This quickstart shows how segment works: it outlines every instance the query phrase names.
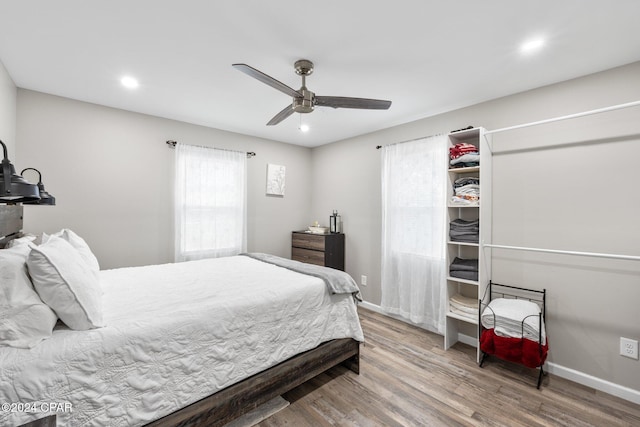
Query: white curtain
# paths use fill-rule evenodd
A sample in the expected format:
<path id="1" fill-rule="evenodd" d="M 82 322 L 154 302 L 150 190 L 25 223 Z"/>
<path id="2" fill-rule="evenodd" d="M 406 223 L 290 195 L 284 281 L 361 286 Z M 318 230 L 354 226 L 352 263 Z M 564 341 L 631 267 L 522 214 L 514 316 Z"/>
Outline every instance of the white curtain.
<path id="1" fill-rule="evenodd" d="M 382 198 L 383 216 L 382 249 L 382 308 L 387 312 L 398 315 L 437 333 L 444 334 L 446 307 L 446 261 L 445 257 L 446 235 L 446 182 L 447 166 L 446 145 L 447 139 L 444 134 L 413 141 L 385 146 L 382 155 Z"/>
<path id="2" fill-rule="evenodd" d="M 183 261 L 234 255 L 246 251 L 246 153 L 195 146 L 177 143 L 175 157 L 175 261 Z"/>

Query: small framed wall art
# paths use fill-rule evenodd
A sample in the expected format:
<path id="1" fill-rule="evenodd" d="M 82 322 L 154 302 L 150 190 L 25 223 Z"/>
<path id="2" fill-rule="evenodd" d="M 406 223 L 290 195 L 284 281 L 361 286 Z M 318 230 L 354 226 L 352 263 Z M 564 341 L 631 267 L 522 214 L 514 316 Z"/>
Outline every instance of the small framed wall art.
<path id="1" fill-rule="evenodd" d="M 280 196 L 284 196 L 285 192 L 285 166 L 281 165 L 269 164 L 267 166 L 266 193 L 267 195 Z"/>

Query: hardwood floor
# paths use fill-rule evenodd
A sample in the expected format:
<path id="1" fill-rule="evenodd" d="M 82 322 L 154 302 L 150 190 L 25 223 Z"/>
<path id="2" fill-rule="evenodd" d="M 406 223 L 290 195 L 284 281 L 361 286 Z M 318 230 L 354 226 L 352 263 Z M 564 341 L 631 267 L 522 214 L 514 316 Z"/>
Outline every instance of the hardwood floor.
<path id="1" fill-rule="evenodd" d="M 640 426 L 640 406 L 552 375 L 545 376 L 540 390 L 536 389 L 537 370 L 532 370 L 492 358 L 486 361 L 482 369 L 475 363 L 475 348 L 459 343 L 445 352 L 442 337 L 360 307 L 360 315 L 366 342 L 361 348 L 360 376 L 339 365 L 282 396 L 292 403 L 288 407 L 259 424 L 259 427 L 296 426 L 532 426 Z"/>

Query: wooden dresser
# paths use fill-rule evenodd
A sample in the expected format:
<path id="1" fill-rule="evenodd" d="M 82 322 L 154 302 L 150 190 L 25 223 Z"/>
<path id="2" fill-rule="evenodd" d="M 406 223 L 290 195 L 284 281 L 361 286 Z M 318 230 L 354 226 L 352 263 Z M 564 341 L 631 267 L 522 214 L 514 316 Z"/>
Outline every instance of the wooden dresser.
<path id="1" fill-rule="evenodd" d="M 307 263 L 329 267 L 344 271 L 345 267 L 345 235 L 342 233 L 320 234 L 315 234 L 303 231 L 294 231 L 292 234 L 292 240 L 291 259 Z"/>

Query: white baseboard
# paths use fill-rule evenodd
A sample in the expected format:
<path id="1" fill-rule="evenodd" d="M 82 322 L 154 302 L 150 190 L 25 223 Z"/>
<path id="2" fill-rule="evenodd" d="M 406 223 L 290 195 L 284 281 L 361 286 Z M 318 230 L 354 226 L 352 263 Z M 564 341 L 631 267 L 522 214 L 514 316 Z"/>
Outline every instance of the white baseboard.
<path id="1" fill-rule="evenodd" d="M 604 380 L 576 370 L 552 363 L 546 362 L 546 368 L 547 372 L 558 376 L 592 388 L 621 398 L 640 405 L 640 391 L 636 390 L 617 384 Z"/>
<path id="2" fill-rule="evenodd" d="M 473 347 L 477 347 L 477 341 L 475 337 L 473 337 L 459 333 L 458 336 L 458 341 Z"/>
<path id="3" fill-rule="evenodd" d="M 366 301 L 360 301 L 362 302 L 358 302 L 358 305 L 370 310 L 390 317 L 394 317 L 394 316 L 387 313 L 378 305 L 370 303 Z"/>
<path id="4" fill-rule="evenodd" d="M 378 305 L 377 305 L 364 301 L 357 303 L 361 306 L 370 310 L 395 319 L 429 331 L 435 333 L 435 332 L 423 327 L 423 326 L 411 322 L 407 319 L 401 316 L 391 313 L 387 312 Z"/>
<path id="5" fill-rule="evenodd" d="M 545 367 L 547 372 L 562 378 L 568 379 L 577 383 L 621 398 L 640 405 L 640 391 L 607 381 L 576 370 L 552 363 L 546 362 Z M 362 307 L 407 323 L 407 319 L 385 312 L 380 306 L 364 301 L 359 303 Z M 458 339 L 461 342 L 471 346 L 476 347 L 476 339 L 467 335 L 459 334 Z"/>
<path id="6" fill-rule="evenodd" d="M 430 332 L 434 332 L 422 327 L 421 325 L 410 322 L 405 318 L 385 311 L 378 305 L 377 305 L 364 301 L 358 303 L 358 305 L 370 310 L 389 317 L 396 319 L 412 325 L 426 330 Z M 473 347 L 477 347 L 477 340 L 473 337 L 463 334 L 459 334 L 457 340 L 465 344 L 469 345 Z"/>

